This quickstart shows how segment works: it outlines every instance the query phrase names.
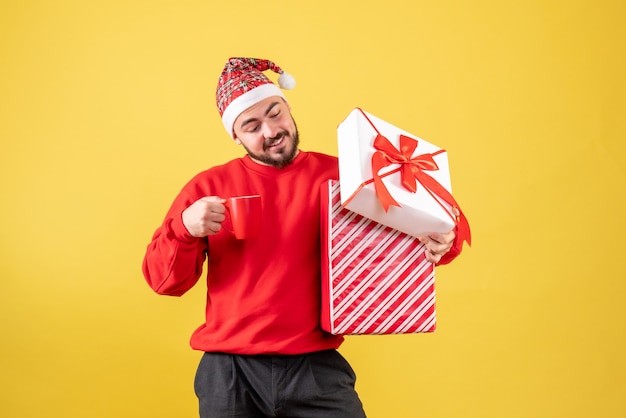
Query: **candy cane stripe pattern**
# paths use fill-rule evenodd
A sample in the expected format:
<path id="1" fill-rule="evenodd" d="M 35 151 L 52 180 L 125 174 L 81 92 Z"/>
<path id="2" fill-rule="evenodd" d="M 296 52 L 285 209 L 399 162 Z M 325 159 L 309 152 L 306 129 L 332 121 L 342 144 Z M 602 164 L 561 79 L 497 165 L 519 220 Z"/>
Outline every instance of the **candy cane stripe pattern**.
<path id="1" fill-rule="evenodd" d="M 330 303 L 330 322 L 330 332 L 337 334 L 391 334 L 433 332 L 436 328 L 434 276 L 434 266 L 426 260 L 423 246 L 418 239 L 388 227 L 384 226 L 344 208 L 341 204 L 339 183 L 331 180 L 328 184 L 328 192 L 327 207 L 322 210 L 328 218 L 328 230 L 322 237 L 328 241 L 327 250 L 328 272 L 325 276 L 328 293 L 323 295 L 323 303 Z"/>

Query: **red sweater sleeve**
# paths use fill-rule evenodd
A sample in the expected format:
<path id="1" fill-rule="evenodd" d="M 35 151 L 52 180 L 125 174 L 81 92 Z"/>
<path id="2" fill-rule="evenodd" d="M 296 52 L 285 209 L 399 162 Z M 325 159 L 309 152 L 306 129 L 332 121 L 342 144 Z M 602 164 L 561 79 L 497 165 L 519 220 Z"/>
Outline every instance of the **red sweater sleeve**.
<path id="1" fill-rule="evenodd" d="M 181 296 L 195 285 L 202 273 L 202 267 L 207 255 L 207 238 L 196 238 L 190 235 L 182 222 L 182 213 L 192 202 L 184 191 L 179 194 L 168 212 L 163 223 L 155 232 L 147 248 L 142 267 L 144 276 L 150 287 L 158 294 L 176 296 Z"/>
<path id="2" fill-rule="evenodd" d="M 459 241 L 458 234 L 454 240 L 452 246 L 448 252 L 441 257 L 440 261 L 436 265 L 438 266 L 448 264 L 461 254 L 463 246 L 463 241 Z"/>
<path id="3" fill-rule="evenodd" d="M 460 254 L 460 250 L 454 246 L 445 254 L 444 254 L 436 265 L 437 266 L 448 264 L 452 261 Z"/>

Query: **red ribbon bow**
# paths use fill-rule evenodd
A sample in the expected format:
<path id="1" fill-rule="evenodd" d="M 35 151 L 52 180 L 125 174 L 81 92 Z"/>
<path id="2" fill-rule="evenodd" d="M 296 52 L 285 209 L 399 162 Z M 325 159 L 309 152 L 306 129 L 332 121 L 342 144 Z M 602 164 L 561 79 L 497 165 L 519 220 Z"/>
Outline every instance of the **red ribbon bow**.
<path id="1" fill-rule="evenodd" d="M 439 168 L 432 156 L 445 151 L 441 150 L 432 154 L 424 154 L 412 157 L 419 141 L 404 135 L 399 135 L 400 150 L 396 149 L 387 138 L 378 133 L 374 141 L 374 148 L 378 150 L 373 154 L 371 162 L 375 189 L 378 196 L 386 212 L 391 205 L 401 207 L 394 198 L 393 198 L 382 181 L 382 176 L 378 174 L 382 168 L 394 164 L 400 164 L 399 168 L 388 173 L 386 175 L 400 171 L 401 173 L 401 182 L 404 187 L 411 192 L 415 193 L 417 190 L 417 181 L 423 170 L 438 170 Z"/>
<path id="2" fill-rule="evenodd" d="M 374 147 L 377 151 L 372 156 L 372 168 L 375 191 L 386 212 L 391 205 L 401 207 L 392 196 L 381 179 L 386 176 L 400 171 L 402 185 L 408 190 L 414 194 L 417 190 L 418 181 L 433 198 L 452 218 L 457 226 L 457 242 L 461 243 L 465 241 L 471 246 L 471 235 L 468 221 L 452 195 L 432 177 L 423 171 L 435 171 L 440 169 L 432 157 L 446 151 L 442 149 L 432 153 L 423 154 L 413 157 L 413 153 L 417 149 L 418 141 L 402 134 L 399 137 L 400 150 L 396 149 L 386 137 L 378 133 L 374 141 Z M 382 175 L 378 174 L 381 169 L 393 164 L 398 164 L 401 166 Z M 441 204 L 442 200 L 458 211 L 458 216 L 454 216 Z"/>

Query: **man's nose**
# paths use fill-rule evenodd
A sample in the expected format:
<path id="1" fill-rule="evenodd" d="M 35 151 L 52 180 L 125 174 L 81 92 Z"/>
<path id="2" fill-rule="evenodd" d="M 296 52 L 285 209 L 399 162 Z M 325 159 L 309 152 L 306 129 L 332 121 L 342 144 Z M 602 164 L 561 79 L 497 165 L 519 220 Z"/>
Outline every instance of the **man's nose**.
<path id="1" fill-rule="evenodd" d="M 273 138 L 277 136 L 280 130 L 278 124 L 274 123 L 271 121 L 265 121 L 263 124 L 263 134 L 266 139 L 268 139 Z"/>

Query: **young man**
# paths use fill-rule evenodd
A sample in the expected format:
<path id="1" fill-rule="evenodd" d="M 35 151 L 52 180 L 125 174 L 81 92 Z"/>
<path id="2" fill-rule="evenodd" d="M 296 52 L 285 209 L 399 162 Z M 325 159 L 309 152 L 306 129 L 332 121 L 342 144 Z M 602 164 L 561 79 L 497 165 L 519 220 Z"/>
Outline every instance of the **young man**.
<path id="1" fill-rule="evenodd" d="M 247 151 L 247 155 L 200 173 L 183 187 L 147 248 L 143 269 L 147 282 L 159 294 L 180 296 L 197 283 L 207 259 L 207 297 L 205 322 L 191 336 L 191 347 L 204 352 L 195 377 L 195 390 L 199 400 L 201 417 L 364 417 L 365 413 L 354 387 L 355 375 L 349 364 L 336 350 L 344 338 L 324 332 L 320 327 L 320 185 L 328 179 L 338 179 L 338 163 L 336 157 L 300 150 L 298 131 L 283 92 L 262 73 L 269 69 L 280 74 L 279 84 L 285 88 L 294 81 L 271 61 L 249 58 L 230 58 L 220 77 L 216 94 L 218 109 L 228 134 Z M 262 201 L 262 222 L 258 236 L 238 241 L 225 226 L 229 221 L 224 204 L 227 197 L 260 194 Z M 445 263 L 456 257 L 450 251 L 455 235 L 453 231 L 447 234 L 432 234 L 424 238 L 430 262 Z"/>

